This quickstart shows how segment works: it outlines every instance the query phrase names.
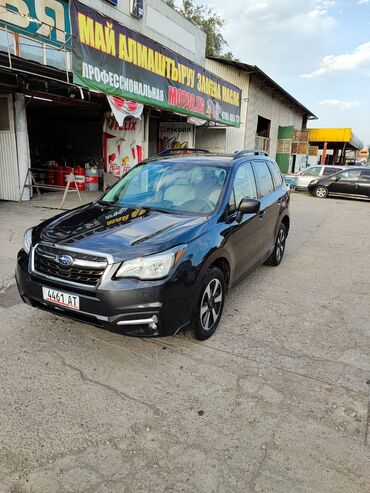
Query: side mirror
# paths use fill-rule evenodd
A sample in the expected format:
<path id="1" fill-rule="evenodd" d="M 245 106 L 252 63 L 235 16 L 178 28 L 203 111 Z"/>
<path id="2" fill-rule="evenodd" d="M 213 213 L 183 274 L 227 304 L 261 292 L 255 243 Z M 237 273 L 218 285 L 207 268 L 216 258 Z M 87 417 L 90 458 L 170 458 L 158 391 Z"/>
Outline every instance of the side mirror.
<path id="1" fill-rule="evenodd" d="M 341 178 L 341 176 L 336 176 L 335 179 L 335 181 L 339 181 Z"/>
<path id="2" fill-rule="evenodd" d="M 236 217 L 237 222 L 241 222 L 242 218 L 244 214 L 255 214 L 259 212 L 261 205 L 259 200 L 248 198 L 246 198 L 241 201 L 239 206 L 237 218 Z"/>

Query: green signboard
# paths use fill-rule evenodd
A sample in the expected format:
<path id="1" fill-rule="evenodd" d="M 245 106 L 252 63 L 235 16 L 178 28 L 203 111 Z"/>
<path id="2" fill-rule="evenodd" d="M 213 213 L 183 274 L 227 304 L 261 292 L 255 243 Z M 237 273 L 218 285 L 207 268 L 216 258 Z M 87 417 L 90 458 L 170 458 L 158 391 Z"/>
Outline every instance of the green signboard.
<path id="1" fill-rule="evenodd" d="M 239 127 L 240 121 L 241 90 L 183 57 L 144 36 L 129 29 L 89 8 L 75 0 L 71 1 L 70 9 L 73 38 L 72 48 L 73 54 L 73 77 L 76 84 L 104 93 L 130 99 L 183 114 L 217 122 L 230 126 Z"/>

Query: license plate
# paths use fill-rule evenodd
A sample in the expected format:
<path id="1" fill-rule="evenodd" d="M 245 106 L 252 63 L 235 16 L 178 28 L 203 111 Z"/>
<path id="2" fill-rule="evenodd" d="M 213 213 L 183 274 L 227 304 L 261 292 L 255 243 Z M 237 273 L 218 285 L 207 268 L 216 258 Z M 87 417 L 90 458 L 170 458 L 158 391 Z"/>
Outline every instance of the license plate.
<path id="1" fill-rule="evenodd" d="M 69 293 L 44 287 L 42 288 L 43 294 L 43 299 L 47 301 L 64 307 L 69 308 L 76 310 L 80 310 L 79 301 L 79 296 L 77 296 Z"/>

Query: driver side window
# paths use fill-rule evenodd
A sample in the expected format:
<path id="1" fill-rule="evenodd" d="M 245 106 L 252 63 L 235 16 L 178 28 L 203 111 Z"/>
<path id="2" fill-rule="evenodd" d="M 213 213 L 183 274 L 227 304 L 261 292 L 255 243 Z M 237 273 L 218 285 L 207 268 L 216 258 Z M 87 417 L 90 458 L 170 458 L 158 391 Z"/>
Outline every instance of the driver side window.
<path id="1" fill-rule="evenodd" d="M 255 179 L 253 171 L 250 163 L 245 163 L 240 166 L 237 171 L 235 176 L 233 189 L 231 195 L 229 203 L 229 213 L 231 214 L 235 212 L 238 208 L 240 203 L 243 198 L 257 198 L 257 192 Z"/>

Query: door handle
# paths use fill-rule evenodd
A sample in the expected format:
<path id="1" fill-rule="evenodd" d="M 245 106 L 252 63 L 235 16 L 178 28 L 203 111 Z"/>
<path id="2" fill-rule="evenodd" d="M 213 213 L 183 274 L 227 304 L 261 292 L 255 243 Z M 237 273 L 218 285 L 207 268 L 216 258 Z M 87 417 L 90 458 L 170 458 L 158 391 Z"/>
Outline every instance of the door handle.
<path id="1" fill-rule="evenodd" d="M 263 220 L 265 215 L 265 210 L 261 211 L 260 211 L 258 215 L 258 216 L 260 220 Z"/>

